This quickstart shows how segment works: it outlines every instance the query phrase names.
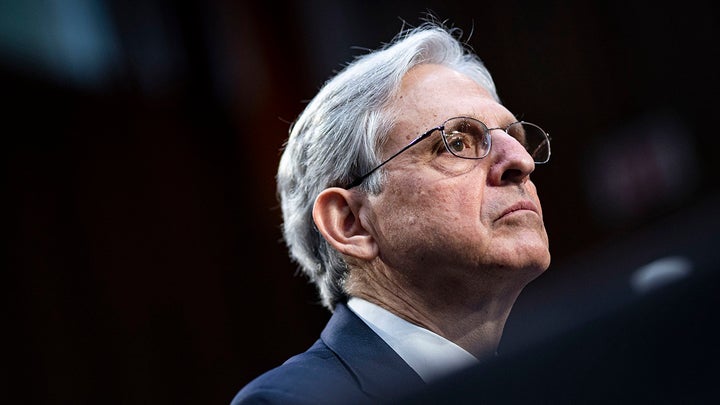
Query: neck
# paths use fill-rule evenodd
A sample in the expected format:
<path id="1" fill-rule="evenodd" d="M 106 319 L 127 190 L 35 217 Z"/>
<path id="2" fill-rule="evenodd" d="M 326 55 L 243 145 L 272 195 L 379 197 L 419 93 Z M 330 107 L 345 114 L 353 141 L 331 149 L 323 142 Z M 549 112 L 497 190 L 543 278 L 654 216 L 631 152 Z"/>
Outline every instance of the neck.
<path id="1" fill-rule="evenodd" d="M 410 322 L 434 332 L 457 344 L 481 360 L 493 356 L 497 350 L 507 318 L 517 297 L 529 280 L 507 280 L 507 278 L 488 277 L 495 272 L 484 272 L 485 278 L 474 282 L 465 280 L 461 283 L 453 283 L 446 278 L 441 281 L 416 283 L 406 277 L 396 277 L 401 272 L 385 269 L 359 270 L 353 270 L 348 285 L 350 294 L 372 302 L 388 310 Z"/>

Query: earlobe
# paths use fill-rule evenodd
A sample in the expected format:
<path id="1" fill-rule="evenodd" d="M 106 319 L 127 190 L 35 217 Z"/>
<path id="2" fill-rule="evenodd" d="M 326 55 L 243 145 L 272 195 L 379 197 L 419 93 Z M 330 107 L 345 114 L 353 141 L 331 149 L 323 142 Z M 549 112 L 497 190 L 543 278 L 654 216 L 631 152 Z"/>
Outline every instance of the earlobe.
<path id="1" fill-rule="evenodd" d="M 371 234 L 367 230 L 360 219 L 360 212 L 362 205 L 353 194 L 353 192 L 345 189 L 333 187 L 323 190 L 316 198 L 313 209 L 313 219 L 318 229 L 325 239 L 338 251 L 343 254 L 364 260 L 371 260 L 377 256 L 377 247 Z"/>

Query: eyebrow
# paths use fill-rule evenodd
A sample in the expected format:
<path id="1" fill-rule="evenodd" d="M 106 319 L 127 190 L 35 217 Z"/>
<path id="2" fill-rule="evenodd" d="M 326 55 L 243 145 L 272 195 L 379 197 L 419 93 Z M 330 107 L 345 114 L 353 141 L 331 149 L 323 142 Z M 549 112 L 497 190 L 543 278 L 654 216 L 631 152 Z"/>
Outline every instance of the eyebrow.
<path id="1" fill-rule="evenodd" d="M 453 117 L 467 117 L 475 119 L 481 122 L 490 128 L 492 127 L 487 122 L 489 121 L 487 115 L 481 115 L 474 113 L 462 113 L 460 114 L 453 115 Z M 513 123 L 521 121 L 521 119 L 511 112 L 508 111 L 510 115 L 510 119 L 505 118 L 501 118 L 500 116 L 496 117 L 501 124 L 498 126 L 503 128 Z"/>

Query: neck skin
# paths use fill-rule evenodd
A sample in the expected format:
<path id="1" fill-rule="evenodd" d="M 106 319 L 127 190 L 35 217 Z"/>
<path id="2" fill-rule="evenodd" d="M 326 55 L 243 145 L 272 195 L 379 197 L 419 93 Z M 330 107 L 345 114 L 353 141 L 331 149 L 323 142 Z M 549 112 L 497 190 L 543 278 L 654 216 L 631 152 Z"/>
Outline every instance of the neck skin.
<path id="1" fill-rule="evenodd" d="M 389 269 L 379 260 L 375 260 L 371 268 L 352 268 L 346 287 L 350 295 L 365 299 L 382 307 L 408 321 L 440 335 L 460 346 L 481 360 L 495 356 L 508 315 L 521 291 L 540 272 L 524 270 L 497 269 L 481 272 L 482 280 L 468 281 L 466 277 L 458 277 L 456 282 L 446 274 L 440 284 L 437 279 L 427 280 L 422 277 L 415 278 L 397 270 Z M 510 273 L 523 277 L 506 277 Z"/>

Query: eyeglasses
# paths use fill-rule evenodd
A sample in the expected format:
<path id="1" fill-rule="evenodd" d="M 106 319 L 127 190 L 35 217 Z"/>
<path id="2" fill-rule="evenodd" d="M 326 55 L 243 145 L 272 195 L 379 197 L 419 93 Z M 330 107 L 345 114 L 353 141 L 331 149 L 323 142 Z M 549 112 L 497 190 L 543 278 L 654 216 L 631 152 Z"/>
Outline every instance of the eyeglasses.
<path id="1" fill-rule="evenodd" d="M 523 121 L 515 122 L 505 127 L 489 128 L 479 120 L 468 117 L 453 117 L 417 137 L 407 145 L 374 168 L 356 179 L 344 188 L 350 189 L 359 185 L 369 176 L 393 159 L 416 144 L 427 138 L 436 131 L 440 131 L 445 148 L 449 152 L 456 157 L 464 159 L 481 159 L 487 156 L 491 149 L 491 141 L 490 130 L 502 130 L 520 143 L 530 155 L 536 164 L 548 163 L 550 156 L 550 136 L 541 128 L 535 124 Z"/>

